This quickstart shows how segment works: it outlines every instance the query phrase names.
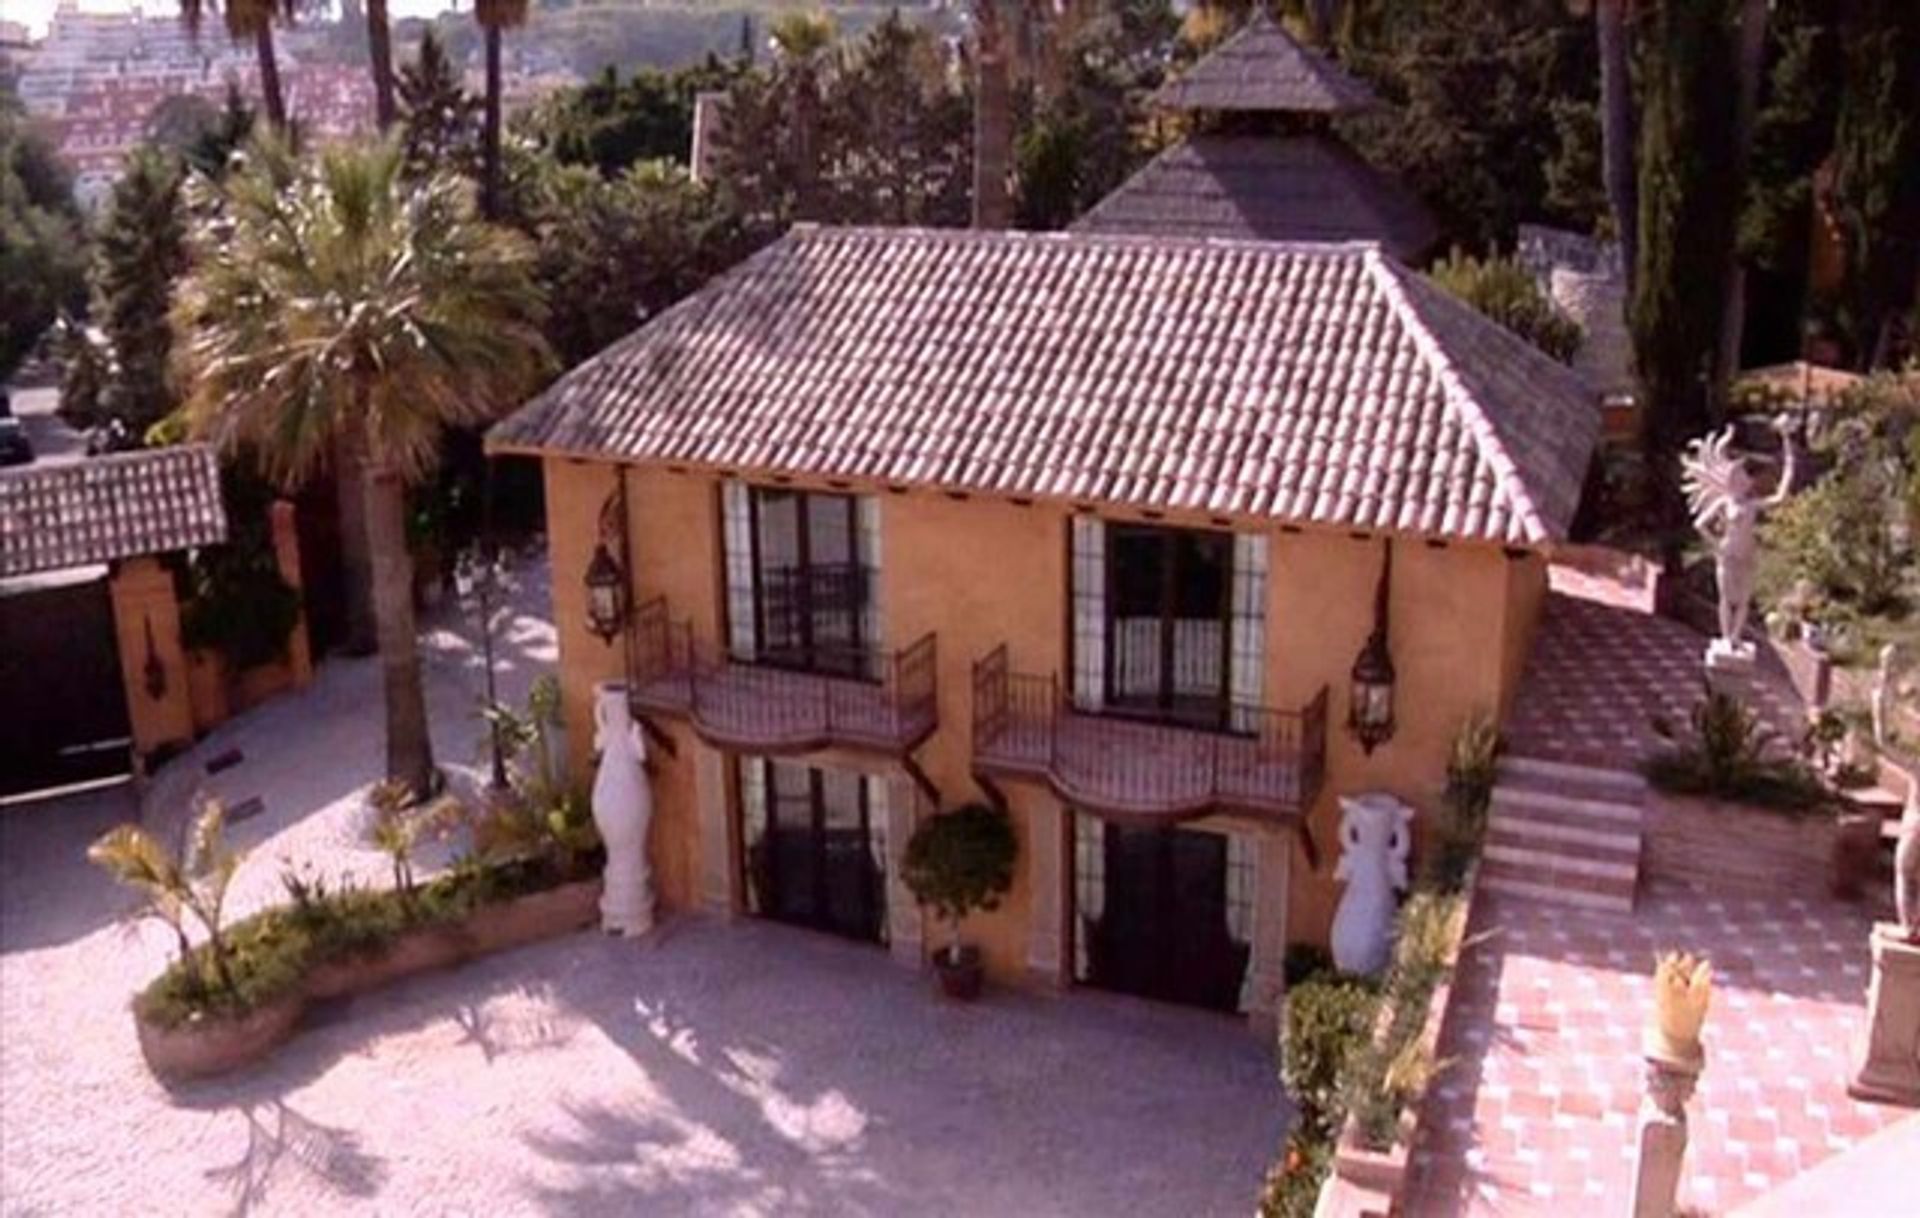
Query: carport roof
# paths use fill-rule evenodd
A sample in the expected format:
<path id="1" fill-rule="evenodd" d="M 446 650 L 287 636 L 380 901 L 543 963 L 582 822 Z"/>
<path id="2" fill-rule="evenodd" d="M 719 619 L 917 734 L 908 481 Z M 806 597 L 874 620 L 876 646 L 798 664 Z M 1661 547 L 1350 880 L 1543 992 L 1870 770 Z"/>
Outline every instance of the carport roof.
<path id="1" fill-rule="evenodd" d="M 195 444 L 106 456 L 62 464 L 29 466 L 0 470 L 0 579 L 218 543 L 226 539 L 228 526 L 221 498 L 216 459 L 210 446 Z"/>

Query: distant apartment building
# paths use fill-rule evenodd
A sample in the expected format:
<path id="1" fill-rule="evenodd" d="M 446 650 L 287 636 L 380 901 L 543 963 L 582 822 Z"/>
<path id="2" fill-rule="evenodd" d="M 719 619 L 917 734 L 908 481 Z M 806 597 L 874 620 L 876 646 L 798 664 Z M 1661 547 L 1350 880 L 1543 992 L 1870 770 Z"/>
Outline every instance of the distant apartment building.
<path id="1" fill-rule="evenodd" d="M 155 108 L 172 95 L 196 94 L 219 106 L 231 81 L 250 97 L 258 98 L 258 66 L 250 46 L 232 44 L 214 16 L 196 38 L 180 19 L 174 5 L 114 14 L 82 12 L 73 0 L 61 0 L 47 34 L 24 61 L 17 91 L 29 112 L 45 120 L 76 176 L 76 194 L 85 205 L 98 201 L 118 176 L 127 153 L 143 139 Z M 324 139 L 347 135 L 369 126 L 372 110 L 372 86 L 363 68 L 305 60 L 298 33 L 281 39 L 280 67 L 290 113 L 314 135 Z"/>

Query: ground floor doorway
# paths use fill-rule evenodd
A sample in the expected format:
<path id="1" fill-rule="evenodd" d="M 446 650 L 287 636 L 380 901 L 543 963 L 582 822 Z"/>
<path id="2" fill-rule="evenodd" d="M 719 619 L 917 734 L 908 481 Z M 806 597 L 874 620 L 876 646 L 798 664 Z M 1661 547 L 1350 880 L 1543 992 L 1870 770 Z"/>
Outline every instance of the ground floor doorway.
<path id="1" fill-rule="evenodd" d="M 1189 829 L 1141 828 L 1119 825 L 1083 814 L 1075 817 L 1074 883 L 1075 980 L 1081 984 L 1157 1000 L 1230 1012 L 1244 1010 L 1254 911 L 1252 845 L 1237 835 Z"/>
<path id="2" fill-rule="evenodd" d="M 130 768 L 131 734 L 112 605 L 106 575 L 104 569 L 21 578 L 0 589 L 0 797 L 126 774 Z"/>
<path id="3" fill-rule="evenodd" d="M 886 786 L 883 780 L 859 772 L 745 755 L 739 761 L 742 853 L 747 907 L 753 914 L 866 942 L 886 943 L 888 932 L 886 897 Z"/>

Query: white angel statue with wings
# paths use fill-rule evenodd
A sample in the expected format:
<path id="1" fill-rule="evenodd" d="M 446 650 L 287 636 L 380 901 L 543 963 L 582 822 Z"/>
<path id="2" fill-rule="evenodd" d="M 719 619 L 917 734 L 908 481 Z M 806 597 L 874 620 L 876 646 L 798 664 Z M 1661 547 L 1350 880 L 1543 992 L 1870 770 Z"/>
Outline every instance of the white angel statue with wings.
<path id="1" fill-rule="evenodd" d="M 1691 443 L 1682 459 L 1683 485 L 1695 525 L 1715 550 L 1720 638 L 1715 649 L 1743 655 L 1747 650 L 1743 638 L 1753 595 L 1757 562 L 1757 526 L 1763 512 L 1784 502 L 1791 495 L 1795 469 L 1795 445 L 1789 434 L 1792 422 L 1783 416 L 1773 422 L 1781 436 L 1785 462 L 1775 491 L 1764 499 L 1757 496 L 1743 457 L 1728 452 L 1735 432 L 1732 426 Z"/>

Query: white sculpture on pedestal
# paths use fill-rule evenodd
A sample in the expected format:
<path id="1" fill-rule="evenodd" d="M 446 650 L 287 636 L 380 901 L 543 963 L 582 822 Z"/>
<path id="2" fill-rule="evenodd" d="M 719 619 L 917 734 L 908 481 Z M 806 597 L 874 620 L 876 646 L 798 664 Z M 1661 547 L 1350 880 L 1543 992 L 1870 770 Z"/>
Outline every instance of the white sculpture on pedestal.
<path id="1" fill-rule="evenodd" d="M 1709 645 L 1708 663 L 1711 668 L 1716 661 L 1751 662 L 1754 649 L 1743 640 L 1753 594 L 1757 561 L 1757 526 L 1763 512 L 1784 502 L 1790 494 L 1794 475 L 1795 448 L 1788 431 L 1792 423 L 1783 416 L 1773 424 L 1782 437 L 1785 464 L 1776 491 L 1764 500 L 1756 496 L 1744 459 L 1728 452 L 1734 429 L 1730 426 L 1713 435 L 1692 442 L 1682 459 L 1683 485 L 1696 526 L 1714 550 L 1717 582 L 1719 636 Z"/>
<path id="2" fill-rule="evenodd" d="M 1397 893 L 1407 889 L 1413 809 L 1389 794 L 1375 793 L 1341 798 L 1340 856 L 1334 879 L 1347 882 L 1331 928 L 1331 947 L 1335 965 L 1346 972 L 1377 975 L 1389 963 Z"/>
<path id="3" fill-rule="evenodd" d="M 607 855 L 601 906 L 603 930 L 615 935 L 640 936 L 653 927 L 653 899 L 646 845 L 653 808 L 644 765 L 646 754 L 643 735 L 629 708 L 624 684 L 605 681 L 595 686 L 594 719 L 600 760 L 591 795 L 592 814 Z"/>

